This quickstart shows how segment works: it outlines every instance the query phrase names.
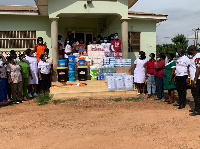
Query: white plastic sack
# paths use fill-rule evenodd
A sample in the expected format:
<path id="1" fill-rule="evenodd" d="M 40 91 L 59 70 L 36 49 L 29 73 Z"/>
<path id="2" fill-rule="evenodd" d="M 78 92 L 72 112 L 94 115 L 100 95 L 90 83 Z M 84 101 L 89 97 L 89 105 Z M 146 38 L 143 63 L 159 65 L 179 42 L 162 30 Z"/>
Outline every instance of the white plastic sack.
<path id="1" fill-rule="evenodd" d="M 116 90 L 115 79 L 113 76 L 107 76 L 106 79 L 107 77 L 107 82 L 108 90 L 111 91 L 115 91 Z"/>
<path id="2" fill-rule="evenodd" d="M 123 75 L 118 75 L 115 77 L 115 81 L 117 90 L 125 90 L 124 82 Z"/>
<path id="3" fill-rule="evenodd" d="M 126 75 L 124 78 L 125 90 L 133 90 L 133 76 L 131 75 Z"/>

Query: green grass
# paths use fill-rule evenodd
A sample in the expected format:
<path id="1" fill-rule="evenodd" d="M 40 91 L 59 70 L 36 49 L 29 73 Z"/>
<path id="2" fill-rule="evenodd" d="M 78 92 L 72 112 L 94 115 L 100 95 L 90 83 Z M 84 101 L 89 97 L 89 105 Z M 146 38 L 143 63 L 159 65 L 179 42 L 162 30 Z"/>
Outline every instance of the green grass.
<path id="1" fill-rule="evenodd" d="M 76 102 L 80 100 L 77 98 L 72 98 L 67 101 L 72 102 Z"/>
<path id="2" fill-rule="evenodd" d="M 65 103 L 67 101 L 65 100 L 53 100 L 53 102 L 52 100 L 53 104 L 58 105 L 58 104 Z"/>
<path id="3" fill-rule="evenodd" d="M 44 105 L 49 103 L 49 102 L 52 98 L 53 97 L 49 94 L 48 93 L 44 94 L 38 94 L 38 95 L 35 99 L 38 103 L 38 105 Z"/>
<path id="4" fill-rule="evenodd" d="M 122 101 L 122 98 L 115 98 L 111 100 L 117 102 Z"/>
<path id="5" fill-rule="evenodd" d="M 135 98 L 126 98 L 125 101 L 132 102 L 137 102 L 141 101 L 141 98 L 139 97 Z"/>
<path id="6" fill-rule="evenodd" d="M 80 100 L 77 98 L 72 98 L 66 101 L 70 102 L 68 103 L 74 104 L 78 101 Z"/>

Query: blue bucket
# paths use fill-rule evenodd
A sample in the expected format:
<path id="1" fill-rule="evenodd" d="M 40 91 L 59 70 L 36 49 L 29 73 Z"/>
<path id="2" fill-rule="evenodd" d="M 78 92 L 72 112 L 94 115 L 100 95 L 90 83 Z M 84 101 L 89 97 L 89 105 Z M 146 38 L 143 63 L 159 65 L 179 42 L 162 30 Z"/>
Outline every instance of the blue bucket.
<path id="1" fill-rule="evenodd" d="M 64 59 L 60 59 L 62 60 L 58 60 L 59 66 L 60 67 L 66 67 L 66 60 Z"/>
<path id="2" fill-rule="evenodd" d="M 75 63 L 75 55 L 68 55 L 69 64 L 70 63 Z"/>
<path id="3" fill-rule="evenodd" d="M 68 71 L 68 75 L 69 81 L 75 81 L 75 71 Z"/>
<path id="4" fill-rule="evenodd" d="M 79 66 L 85 66 L 86 64 L 86 63 L 85 59 L 79 59 Z"/>
<path id="5" fill-rule="evenodd" d="M 72 62 L 68 63 L 69 71 L 75 71 L 75 63 L 70 63 Z"/>

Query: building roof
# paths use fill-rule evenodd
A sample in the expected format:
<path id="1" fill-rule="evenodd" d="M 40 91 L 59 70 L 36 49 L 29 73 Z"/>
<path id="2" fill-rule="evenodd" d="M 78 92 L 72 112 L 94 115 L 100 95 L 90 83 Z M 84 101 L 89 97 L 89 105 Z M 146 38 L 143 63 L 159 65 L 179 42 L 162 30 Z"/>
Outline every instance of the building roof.
<path id="1" fill-rule="evenodd" d="M 0 14 L 5 14 L 20 15 L 38 15 L 38 10 L 37 6 L 28 6 L 12 5 L 0 5 Z"/>
<path id="2" fill-rule="evenodd" d="M 128 12 L 129 18 L 133 19 L 137 19 L 150 20 L 156 20 L 157 23 L 160 22 L 167 20 L 167 16 L 169 15 L 163 14 L 154 13 L 146 12 L 131 11 Z"/>
<path id="3" fill-rule="evenodd" d="M 128 0 L 128 8 L 130 8 L 139 0 Z"/>
<path id="4" fill-rule="evenodd" d="M 11 5 L 0 5 L 0 14 L 4 14 L 21 15 L 39 15 L 39 11 L 41 13 L 38 8 L 38 6 L 27 6 Z M 132 11 L 128 11 L 129 18 L 134 19 L 152 20 L 156 20 L 156 22 L 166 21 L 168 15 L 155 13 L 145 12 Z M 48 15 L 48 13 L 47 11 L 43 11 L 43 15 Z M 40 2 L 42 1 L 36 0 L 35 0 L 37 4 L 38 3 L 42 4 L 44 4 Z M 134 0 L 135 2 L 138 0 Z M 47 6 L 42 6 L 45 7 Z M 45 2 L 44 0 L 43 2 Z"/>
<path id="5" fill-rule="evenodd" d="M 37 6 L 27 6 L 13 5 L 0 5 L 0 11 L 38 11 L 38 10 Z"/>
<path id="6" fill-rule="evenodd" d="M 146 15 L 159 16 L 167 16 L 169 15 L 155 13 L 147 12 L 131 11 L 129 11 L 128 14 L 132 14 L 141 15 Z"/>

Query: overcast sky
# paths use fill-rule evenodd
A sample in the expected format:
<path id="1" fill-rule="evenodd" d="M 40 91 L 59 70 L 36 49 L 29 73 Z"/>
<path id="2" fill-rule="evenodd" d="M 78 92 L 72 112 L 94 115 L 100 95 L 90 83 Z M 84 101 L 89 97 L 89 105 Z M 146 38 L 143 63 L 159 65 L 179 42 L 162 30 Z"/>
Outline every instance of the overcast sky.
<path id="1" fill-rule="evenodd" d="M 171 39 L 169 38 L 172 38 L 179 34 L 183 34 L 188 38 L 194 38 L 194 33 L 192 29 L 200 27 L 200 0 L 138 0 L 138 1 L 130 10 L 156 13 L 167 14 L 168 16 L 168 20 L 157 24 L 157 44 L 171 43 Z M 34 0 L 0 0 L 0 5 L 35 5 L 35 4 Z M 191 44 L 193 43 L 193 39 L 189 39 Z"/>
<path id="2" fill-rule="evenodd" d="M 188 38 L 194 38 L 194 33 L 192 29 L 200 27 L 200 15 L 199 17 L 200 11 L 200 0 L 150 0 L 138 0 L 138 1 L 131 9 L 131 10 L 136 11 L 141 11 L 157 13 L 166 14 L 168 15 L 168 20 L 159 24 L 157 24 L 157 44 L 171 43 L 171 39 L 165 37 L 170 37 L 172 38 L 177 35 L 179 34 L 183 34 Z M 189 44 L 194 44 L 193 39 L 189 39 Z"/>

